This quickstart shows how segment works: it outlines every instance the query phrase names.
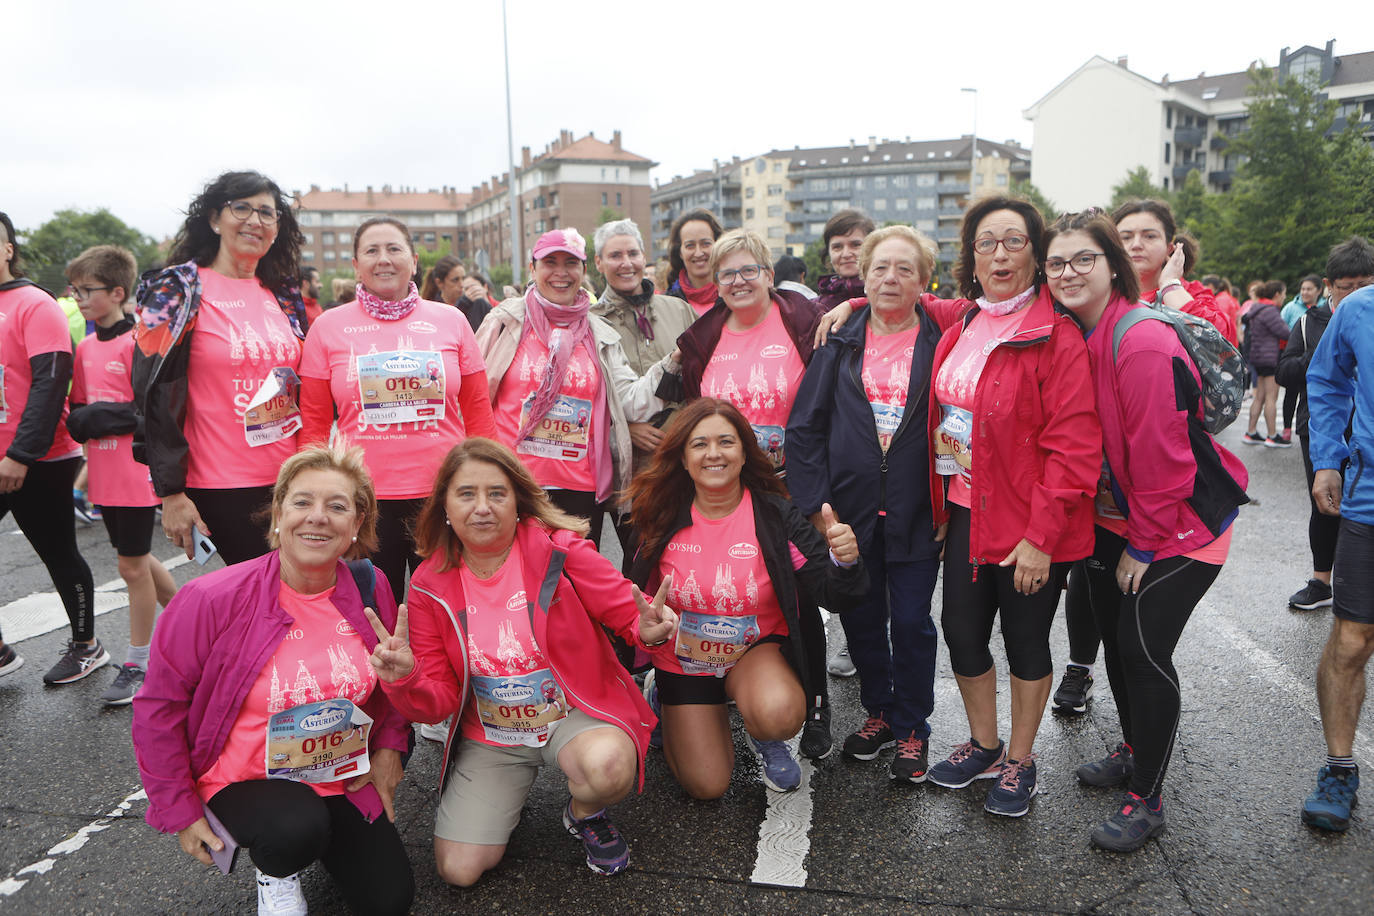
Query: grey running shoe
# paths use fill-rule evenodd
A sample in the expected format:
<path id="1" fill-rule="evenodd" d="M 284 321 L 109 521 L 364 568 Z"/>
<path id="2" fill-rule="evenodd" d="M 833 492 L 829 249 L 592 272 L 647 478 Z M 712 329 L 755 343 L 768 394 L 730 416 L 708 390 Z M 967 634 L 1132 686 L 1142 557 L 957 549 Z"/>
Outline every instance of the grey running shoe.
<path id="1" fill-rule="evenodd" d="M 143 669 L 136 665 L 126 664 L 121 666 L 112 684 L 101 695 L 100 699 L 110 706 L 118 706 L 130 704 L 143 683 L 146 673 Z"/>
<path id="2" fill-rule="evenodd" d="M 1105 850 L 1117 852 L 1131 852 L 1140 848 L 1152 836 L 1164 831 L 1166 825 L 1162 805 L 1156 810 L 1152 810 L 1145 800 L 1133 793 L 1127 793 L 1121 809 L 1105 822 L 1092 831 L 1091 840 L 1094 845 Z"/>
<path id="3" fill-rule="evenodd" d="M 110 661 L 110 656 L 98 640 L 91 646 L 84 645 L 73 640 L 69 640 L 61 658 L 43 677 L 44 682 L 50 685 L 67 684 L 87 677 L 97 669 Z"/>
<path id="4" fill-rule="evenodd" d="M 1079 781 L 1085 784 L 1098 787 L 1111 787 L 1123 785 L 1129 780 L 1133 772 L 1133 750 L 1123 742 L 1102 759 L 1080 765 L 1075 772 Z"/>

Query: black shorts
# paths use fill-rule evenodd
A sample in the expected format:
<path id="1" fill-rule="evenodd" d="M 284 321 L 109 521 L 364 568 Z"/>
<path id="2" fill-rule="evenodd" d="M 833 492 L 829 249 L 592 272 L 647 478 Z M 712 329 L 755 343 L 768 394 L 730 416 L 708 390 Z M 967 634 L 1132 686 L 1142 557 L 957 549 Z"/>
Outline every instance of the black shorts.
<path id="1" fill-rule="evenodd" d="M 1374 526 L 1342 517 L 1340 521 L 1339 535 L 1336 542 L 1332 572 L 1333 614 L 1341 619 L 1364 624 L 1374 624 Z"/>
<path id="2" fill-rule="evenodd" d="M 655 668 L 655 683 L 658 689 L 659 703 L 665 705 L 724 705 L 728 699 L 725 690 L 725 678 L 711 675 L 688 675 Z M 786 637 L 777 634 L 761 637 L 750 649 L 768 643 L 784 644 Z"/>
<path id="3" fill-rule="evenodd" d="M 118 507 L 100 506 L 100 511 L 110 542 L 120 557 L 140 557 L 151 553 L 151 542 L 155 519 L 156 507 Z"/>
<path id="4" fill-rule="evenodd" d="M 1257 378 L 1272 377 L 1276 375 L 1276 366 L 1271 365 L 1266 366 L 1255 364 L 1253 367 L 1256 374 Z"/>

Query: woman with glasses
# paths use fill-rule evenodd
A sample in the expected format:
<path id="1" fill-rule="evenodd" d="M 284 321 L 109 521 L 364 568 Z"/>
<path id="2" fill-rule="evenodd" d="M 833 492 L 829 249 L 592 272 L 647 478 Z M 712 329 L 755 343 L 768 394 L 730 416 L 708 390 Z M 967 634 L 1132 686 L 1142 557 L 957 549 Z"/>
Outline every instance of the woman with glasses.
<path id="1" fill-rule="evenodd" d="M 1243 464 L 1206 432 L 1202 425 L 1201 378 L 1173 328 L 1167 322 L 1139 319 L 1137 279 L 1112 222 L 1100 210 L 1062 216 L 1047 235 L 1046 276 L 1054 299 L 1073 313 L 1086 331 L 1097 410 L 1102 426 L 1105 459 L 1096 507 L 1095 547 L 1091 558 L 1082 565 L 1090 606 L 1103 636 L 1106 665 L 1122 729 L 1122 741 L 1104 758 L 1078 767 L 1080 781 L 1093 786 L 1129 786 L 1119 810 L 1091 833 L 1092 843 L 1103 849 L 1128 853 L 1165 828 L 1160 790 L 1175 739 L 1180 711 L 1179 681 L 1171 657 L 1187 621 L 1225 563 L 1238 507 L 1248 500 L 1243 490 L 1249 478 Z"/>
<path id="2" fill-rule="evenodd" d="M 970 726 L 971 737 L 929 770 L 930 782 L 957 789 L 980 779 L 995 780 L 983 807 L 992 814 L 1024 816 L 1037 789 L 1034 742 L 1051 686 L 1050 627 L 1068 566 L 1092 552 L 1092 499 L 1101 464 L 1101 432 L 1095 411 L 1086 346 L 1074 320 L 1056 309 L 1039 273 L 1044 225 L 1040 212 L 1024 200 L 993 196 L 976 202 L 965 215 L 956 272 L 963 295 L 975 302 L 963 321 L 944 335 L 934 353 L 928 428 L 933 448 L 931 490 L 936 524 L 947 523 L 942 628 Z M 1005 743 L 998 735 L 996 669 L 988 643 L 998 614 L 1010 672 L 1011 732 Z"/>
<path id="3" fill-rule="evenodd" d="M 391 217 L 374 217 L 363 222 L 354 233 L 353 267 L 358 279 L 356 300 L 329 311 L 313 326 L 304 347 L 301 365 L 302 444 L 327 443 L 334 419 L 349 442 L 362 447 L 376 487 L 379 510 L 377 529 L 379 547 L 372 559 L 388 578 L 393 594 L 404 595 L 405 575 L 421 563 L 410 527 L 432 485 L 434 471 L 452 446 L 469 436 L 493 437 L 494 431 L 485 370 L 472 329 L 463 314 L 447 304 L 421 299 L 413 279 L 419 266 L 407 225 Z"/>
<path id="4" fill-rule="evenodd" d="M 254 517 L 270 501 L 272 485 L 283 462 L 294 453 L 300 425 L 298 368 L 307 324 L 296 272 L 303 238 L 290 207 L 276 182 L 252 171 L 223 173 L 192 200 L 168 260 L 172 266 L 142 281 L 137 295 L 140 307 L 133 367 L 134 402 L 144 422 L 135 434 L 135 455 L 148 464 L 155 492 L 161 499 L 163 532 L 190 556 L 197 552 L 196 540 L 208 538 L 228 565 L 262 555 L 267 549 L 266 530 Z"/>
<path id="5" fill-rule="evenodd" d="M 696 209 L 683 214 L 671 226 L 669 241 L 669 257 L 671 284 L 667 294 L 686 300 L 698 315 L 706 314 L 717 301 L 717 288 L 712 276 L 711 251 L 713 245 L 724 230 L 715 215 L 705 209 Z"/>

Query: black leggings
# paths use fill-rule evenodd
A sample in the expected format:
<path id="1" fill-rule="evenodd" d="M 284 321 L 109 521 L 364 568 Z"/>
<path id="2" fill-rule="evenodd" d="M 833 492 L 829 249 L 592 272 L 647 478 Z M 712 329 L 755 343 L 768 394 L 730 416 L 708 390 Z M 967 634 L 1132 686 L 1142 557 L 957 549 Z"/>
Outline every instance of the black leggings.
<path id="1" fill-rule="evenodd" d="M 1299 396 L 1299 389 L 1295 387 L 1289 387 L 1284 389 L 1281 408 L 1282 412 L 1282 430 L 1291 430 Z"/>
<path id="2" fill-rule="evenodd" d="M 974 567 L 969 564 L 970 509 L 952 504 L 944 561 L 944 591 L 941 623 L 954 672 L 961 677 L 979 677 L 993 668 L 994 662 L 989 647 L 994 619 L 1000 614 L 1001 629 L 1011 675 L 1023 681 L 1037 681 L 1053 672 L 1048 636 L 1069 562 L 1051 563 L 1048 582 L 1033 595 L 1023 595 L 1014 590 L 1014 567 L 999 567 L 993 562 Z"/>
<path id="3" fill-rule="evenodd" d="M 246 847 L 255 866 L 267 875 L 280 878 L 290 876 L 318 860 L 333 877 L 350 909 L 357 913 L 400 914 L 409 911 L 415 889 L 411 865 L 394 824 L 382 813 L 370 825 L 346 795 L 320 797 L 309 786 L 288 780 L 255 780 L 230 784 L 215 794 L 207 804 L 240 846 Z"/>
<path id="4" fill-rule="evenodd" d="M 1308 528 L 1309 542 L 1313 560 L 1313 571 L 1328 573 L 1332 570 L 1340 528 L 1341 517 L 1326 515 L 1320 512 L 1312 495 L 1312 489 L 1315 473 L 1310 456 L 1310 441 L 1308 435 L 1299 435 L 1299 440 L 1304 466 L 1310 509 Z M 1341 468 L 1342 482 L 1344 476 L 1345 466 Z"/>
<path id="5" fill-rule="evenodd" d="M 223 489 L 187 488 L 185 492 L 194 504 L 202 519 L 211 532 L 209 536 L 226 566 L 262 556 L 268 552 L 267 530 L 270 523 L 267 519 L 258 521 L 259 512 L 270 511 L 273 487 L 269 486 Z"/>
<path id="6" fill-rule="evenodd" d="M 1124 596 L 1117 585 L 1116 572 L 1126 541 L 1120 536 L 1098 526 L 1094 554 L 1084 562 L 1090 602 L 1104 638 L 1103 647 L 1107 671 L 1122 728 L 1123 739 L 1134 751 L 1134 769 L 1129 789 L 1146 798 L 1159 794 L 1175 741 L 1181 705 L 1181 694 L 1172 654 L 1193 611 L 1222 568 L 1180 556 L 1151 562 L 1135 596 Z"/>
<path id="7" fill-rule="evenodd" d="M 47 569 L 69 619 L 73 640 L 85 642 L 95 638 L 93 606 L 93 575 L 79 551 L 75 536 L 75 519 L 72 506 L 72 489 L 82 461 L 80 456 L 51 462 L 38 461 L 29 467 L 23 484 L 19 490 L 0 496 L 0 520 L 12 511 L 17 524 Z"/>
<path id="8" fill-rule="evenodd" d="M 407 568 L 413 573 L 421 561 L 415 551 L 412 527 L 413 522 L 424 502 L 424 498 L 378 500 L 379 515 L 377 523 L 378 549 L 371 559 L 388 579 L 393 594 L 398 602 L 404 601 L 405 595 L 404 587 Z"/>
<path id="9" fill-rule="evenodd" d="M 1097 659 L 1101 639 L 1088 595 L 1088 585 L 1084 568 L 1084 560 L 1073 563 L 1068 573 L 1065 601 L 1066 623 L 1069 646 L 1069 662 L 1085 666 L 1093 665 Z"/>

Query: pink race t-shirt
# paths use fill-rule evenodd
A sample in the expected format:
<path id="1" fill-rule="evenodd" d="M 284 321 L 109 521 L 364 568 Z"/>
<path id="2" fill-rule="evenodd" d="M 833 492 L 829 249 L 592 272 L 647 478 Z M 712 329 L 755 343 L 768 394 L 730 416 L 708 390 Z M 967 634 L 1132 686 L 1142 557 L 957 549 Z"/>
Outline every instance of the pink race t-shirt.
<path id="1" fill-rule="evenodd" d="M 458 396 L 462 377 L 485 369 L 472 329 L 460 310 L 440 303 L 421 301 L 406 317 L 391 322 L 371 318 L 356 301 L 323 313 L 311 327 L 302 352 L 300 377 L 328 380 L 338 415 L 338 428 L 351 444 L 362 446 L 380 499 L 407 499 L 429 495 L 435 472 L 447 452 L 466 437 Z"/>
<path id="2" fill-rule="evenodd" d="M 514 548 L 498 572 L 489 579 L 478 578 L 465 565 L 459 570 L 466 602 L 465 617 L 471 695 L 460 718 L 460 728 L 465 738 L 495 746 L 541 746 L 547 742 L 551 726 L 563 719 L 572 708 L 533 634 L 527 596 L 521 574 L 522 568 L 519 546 Z"/>
<path id="3" fill-rule="evenodd" d="M 596 442 L 593 420 L 594 404 L 605 395 L 599 364 L 583 342 L 579 342 L 571 354 L 557 400 L 521 442 L 516 442 L 528 401 L 539 386 L 548 363 L 549 349 L 534 333 L 523 336 L 512 361 L 498 387 L 494 407 L 494 422 L 498 440 L 514 450 L 542 487 L 596 492 L 596 477 L 590 458 L 591 449 L 609 448 L 609 444 Z"/>
<path id="4" fill-rule="evenodd" d="M 932 390 L 942 410 L 942 420 L 934 442 L 937 473 L 950 477 L 947 497 L 950 502 L 968 508 L 973 498 L 970 485 L 975 459 L 971 447 L 975 395 L 980 377 L 990 355 L 996 347 L 1017 334 L 1027 311 L 1025 307 L 1008 315 L 995 316 L 981 310 L 964 329 L 937 372 Z"/>
<path id="5" fill-rule="evenodd" d="M 692 524 L 675 534 L 662 553 L 654 590 L 669 573 L 674 578 L 667 604 L 679 615 L 679 627 L 672 643 L 673 655 L 670 660 L 662 654 L 655 657 L 655 666 L 674 673 L 724 676 L 743 653 L 764 636 L 789 634 L 789 628 L 783 616 L 762 555 L 755 530 L 752 494 L 745 488 L 739 505 L 725 518 L 708 519 L 692 506 Z M 800 557 L 794 550 L 794 566 Z"/>
<path id="6" fill-rule="evenodd" d="M 41 354 L 72 351 L 72 341 L 66 316 L 53 298 L 36 286 L 26 285 L 0 293 L 0 455 L 4 454 L 12 444 L 26 406 L 32 383 L 30 359 Z M 80 447 L 71 437 L 66 427 L 67 404 L 64 399 L 51 446 L 40 460 L 53 461 L 80 455 Z"/>
<path id="7" fill-rule="evenodd" d="M 199 271 L 203 294 L 192 335 L 187 376 L 188 404 L 184 432 L 189 448 L 188 487 L 226 489 L 274 484 L 281 464 L 297 450 L 295 432 L 263 445 L 249 446 L 243 414 L 275 367 L 298 371 L 302 346 L 274 296 L 255 279 L 231 279 L 203 266 Z M 295 426 L 299 428 L 298 411 Z"/>
<path id="8" fill-rule="evenodd" d="M 131 434 L 90 439 L 86 444 L 89 496 L 94 505 L 117 507 L 151 507 L 160 503 L 152 488 L 148 467 L 133 460 Z M 131 381 L 132 352 L 134 345 L 133 326 L 111 340 L 100 340 L 96 334 L 89 335 L 77 345 L 70 401 L 75 404 L 91 404 L 99 402 L 130 403 L 134 400 Z"/>
<path id="9" fill-rule="evenodd" d="M 799 354 L 784 325 L 778 308 L 770 303 L 768 316 L 759 324 L 746 331 L 733 331 L 725 326 L 703 373 L 700 389 L 703 396 L 726 399 L 736 406 L 750 422 L 759 444 L 777 469 L 785 464 L 785 430 L 797 389 L 805 370 Z"/>
<path id="10" fill-rule="evenodd" d="M 361 707 L 378 684 L 369 660 L 370 654 L 361 637 L 330 600 L 334 589 L 304 596 L 282 582 L 279 597 L 281 607 L 293 620 L 285 637 L 263 667 L 244 700 L 217 761 L 196 782 L 197 793 L 205 802 L 230 783 L 267 778 L 267 736 L 271 717 L 306 704 L 341 698 Z M 353 777 L 327 782 L 307 783 L 319 796 L 341 795 Z"/>
<path id="11" fill-rule="evenodd" d="M 903 419 L 908 397 L 914 346 L 919 330 L 918 326 L 895 334 L 878 335 L 867 329 L 861 376 L 866 396 L 873 411 L 880 446 L 886 453 L 892 437 Z"/>

